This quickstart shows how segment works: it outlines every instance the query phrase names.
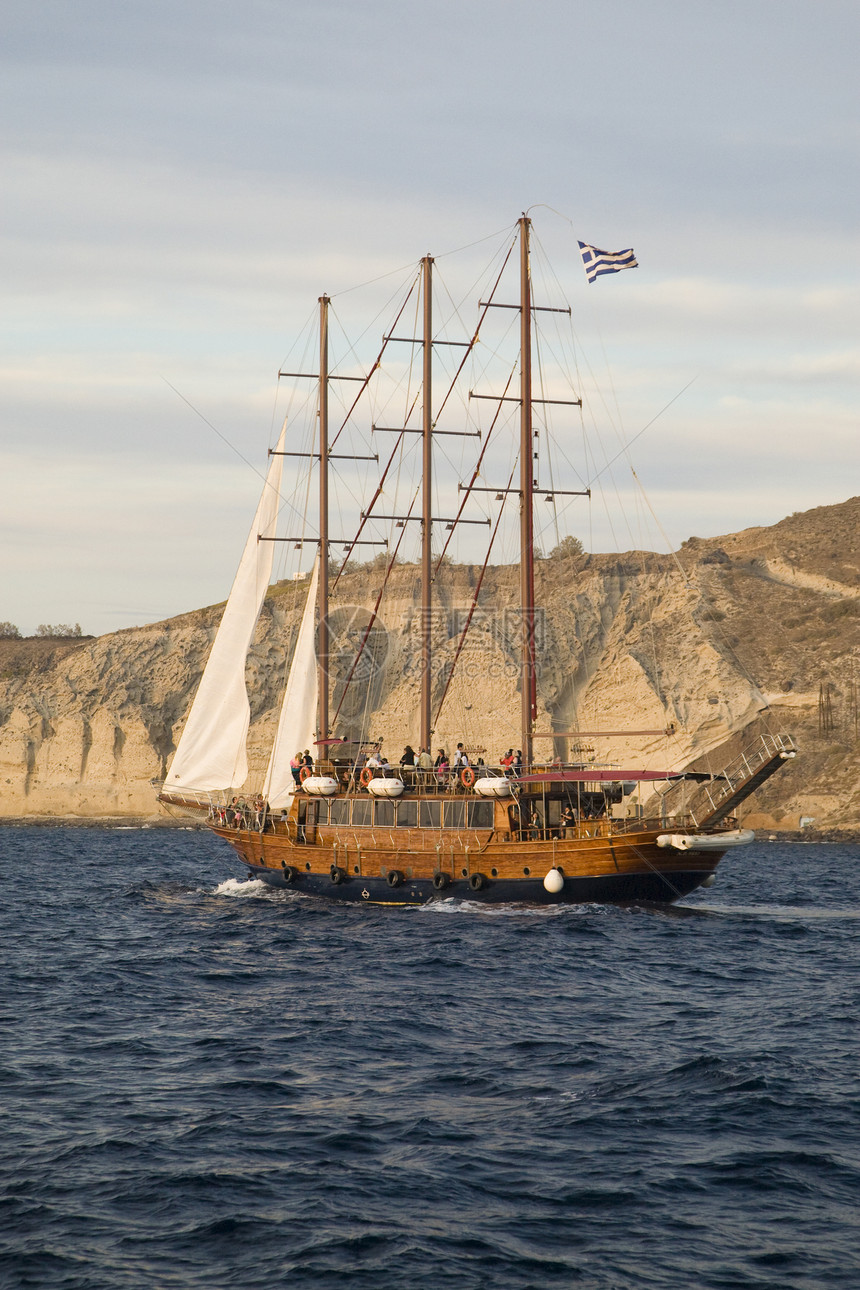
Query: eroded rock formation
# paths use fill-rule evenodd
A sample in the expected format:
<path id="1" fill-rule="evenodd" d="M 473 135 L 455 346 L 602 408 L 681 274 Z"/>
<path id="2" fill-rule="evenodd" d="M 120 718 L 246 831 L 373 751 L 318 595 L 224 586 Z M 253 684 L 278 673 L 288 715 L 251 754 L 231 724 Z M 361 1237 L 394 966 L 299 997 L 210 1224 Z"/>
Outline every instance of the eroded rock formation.
<path id="1" fill-rule="evenodd" d="M 860 632 L 860 498 L 794 516 L 775 525 L 708 540 L 691 538 L 675 556 L 640 552 L 541 561 L 538 566 L 539 636 L 539 729 L 538 755 L 584 755 L 621 767 L 644 758 L 653 768 L 675 768 L 720 757 L 749 725 L 794 733 L 804 755 L 745 805 L 745 821 L 755 827 L 796 829 L 804 816 L 823 828 L 860 827 Z M 87 641 L 0 641 L 0 814 L 5 817 L 154 815 L 156 789 L 178 739 L 220 617 L 218 605 L 161 623 Z M 434 746 L 452 747 L 460 739 L 492 761 L 519 742 L 518 631 L 515 570 L 490 568 L 433 737 Z M 392 761 L 408 741 L 417 747 L 418 584 L 415 568 L 401 565 L 393 576 L 365 656 L 338 714 L 336 732 L 382 738 Z M 302 584 L 273 587 L 258 626 L 247 669 L 252 706 L 249 785 L 259 783 L 274 728 L 287 653 L 301 612 Z M 435 701 L 440 701 L 478 578 L 478 568 L 448 565 L 439 574 L 433 624 Z M 365 570 L 341 578 L 333 608 L 334 711 L 375 599 L 374 578 Z"/>

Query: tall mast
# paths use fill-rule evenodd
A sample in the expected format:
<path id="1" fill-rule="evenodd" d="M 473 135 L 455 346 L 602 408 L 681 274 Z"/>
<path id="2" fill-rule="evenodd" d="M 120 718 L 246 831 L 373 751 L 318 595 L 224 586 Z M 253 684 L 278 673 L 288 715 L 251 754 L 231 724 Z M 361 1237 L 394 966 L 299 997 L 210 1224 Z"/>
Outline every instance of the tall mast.
<path id="1" fill-rule="evenodd" d="M 531 221 L 525 215 L 519 220 L 520 238 L 521 331 L 520 340 L 520 395 L 521 409 L 520 432 L 520 593 L 522 624 L 521 685 L 521 732 L 524 767 L 532 765 L 534 720 L 536 715 L 536 693 L 533 494 L 534 488 L 531 359 L 531 297 L 529 267 L 529 233 Z"/>
<path id="2" fill-rule="evenodd" d="M 420 710 L 420 748 L 430 748 L 432 683 L 431 672 L 431 633 L 432 589 L 431 584 L 432 502 L 432 259 L 429 255 L 422 259 L 423 319 L 423 502 L 422 511 L 421 606 L 421 687 Z"/>
<path id="3" fill-rule="evenodd" d="M 328 315 L 329 297 L 324 295 L 319 298 L 320 322 L 319 411 L 319 531 L 320 535 L 318 597 L 319 620 L 318 633 L 318 738 L 325 739 L 329 736 L 329 651 L 328 604 L 329 585 L 328 574 L 329 550 L 328 477 L 329 452 L 328 435 Z M 324 745 L 320 750 L 321 756 L 325 751 Z"/>

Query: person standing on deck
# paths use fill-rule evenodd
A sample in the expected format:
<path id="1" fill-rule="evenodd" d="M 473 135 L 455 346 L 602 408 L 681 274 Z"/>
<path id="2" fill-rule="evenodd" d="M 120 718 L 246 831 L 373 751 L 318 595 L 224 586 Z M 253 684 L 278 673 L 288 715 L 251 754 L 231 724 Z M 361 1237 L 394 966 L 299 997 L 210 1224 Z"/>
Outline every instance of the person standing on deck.
<path id="1" fill-rule="evenodd" d="M 449 762 L 447 752 L 440 747 L 434 764 L 437 780 L 439 786 L 446 782 L 449 768 Z"/>
<path id="2" fill-rule="evenodd" d="M 419 782 L 421 786 L 427 786 L 430 782 L 433 769 L 433 760 L 428 748 L 422 747 L 419 753 L 417 762 Z"/>

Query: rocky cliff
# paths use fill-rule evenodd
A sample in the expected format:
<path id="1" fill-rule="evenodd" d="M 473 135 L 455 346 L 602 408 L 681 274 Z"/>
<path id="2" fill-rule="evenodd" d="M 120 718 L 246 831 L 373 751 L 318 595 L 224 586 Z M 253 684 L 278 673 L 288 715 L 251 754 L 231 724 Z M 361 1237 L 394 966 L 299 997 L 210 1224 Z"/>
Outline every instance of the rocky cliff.
<path id="1" fill-rule="evenodd" d="M 804 816 L 829 829 L 860 828 L 860 715 L 858 711 L 860 588 L 860 497 L 845 503 L 794 515 L 775 525 L 706 540 L 691 538 L 674 556 L 640 552 L 541 560 L 537 572 L 539 659 L 539 755 L 583 753 L 619 766 L 642 757 L 654 768 L 679 768 L 693 761 L 717 769 L 745 727 L 791 732 L 803 754 L 745 805 L 745 822 L 754 827 L 795 830 Z M 167 621 L 90 640 L 0 641 L 0 816 L 154 816 L 156 789 L 178 739 L 220 617 L 217 605 Z M 339 580 L 332 612 L 337 733 L 382 738 L 393 761 L 407 742 L 417 744 L 418 584 L 413 566 L 397 567 L 353 683 L 340 702 L 354 648 L 366 629 L 377 591 L 373 573 L 362 569 Z M 489 568 L 437 725 L 433 743 L 451 748 L 460 738 L 492 761 L 519 741 L 517 582 L 514 569 Z M 258 783 L 277 716 L 278 695 L 304 592 L 302 584 L 280 584 L 270 590 L 247 665 L 252 707 L 249 784 Z M 433 623 L 435 703 L 442 697 L 480 570 L 470 566 L 445 566 L 438 575 Z"/>

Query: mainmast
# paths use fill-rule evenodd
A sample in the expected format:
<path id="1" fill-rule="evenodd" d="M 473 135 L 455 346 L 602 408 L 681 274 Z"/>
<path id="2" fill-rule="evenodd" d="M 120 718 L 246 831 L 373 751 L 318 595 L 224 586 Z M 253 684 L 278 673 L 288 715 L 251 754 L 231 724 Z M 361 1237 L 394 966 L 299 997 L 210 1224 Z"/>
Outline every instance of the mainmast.
<path id="1" fill-rule="evenodd" d="M 319 298 L 320 321 L 319 412 L 319 566 L 318 597 L 319 622 L 318 627 L 318 739 L 326 740 L 329 734 L 329 653 L 328 603 L 329 591 L 328 569 L 329 559 L 328 473 L 329 457 L 328 428 L 328 315 L 329 297 L 324 295 Z"/>
<path id="2" fill-rule="evenodd" d="M 422 259 L 423 319 L 423 416 L 422 429 L 423 451 L 422 542 L 421 573 L 421 683 L 420 706 L 420 748 L 430 749 L 432 684 L 431 669 L 432 589 L 432 431 L 433 427 L 432 410 L 432 258 L 428 255 Z"/>
<path id="3" fill-rule="evenodd" d="M 520 593 L 522 630 L 521 653 L 521 735 L 524 766 L 528 768 L 532 765 L 534 724 L 536 713 L 536 689 L 533 498 L 534 488 L 531 358 L 531 296 L 529 266 L 529 233 L 531 221 L 524 215 L 519 219 L 520 239 L 520 404 Z"/>

